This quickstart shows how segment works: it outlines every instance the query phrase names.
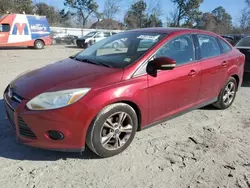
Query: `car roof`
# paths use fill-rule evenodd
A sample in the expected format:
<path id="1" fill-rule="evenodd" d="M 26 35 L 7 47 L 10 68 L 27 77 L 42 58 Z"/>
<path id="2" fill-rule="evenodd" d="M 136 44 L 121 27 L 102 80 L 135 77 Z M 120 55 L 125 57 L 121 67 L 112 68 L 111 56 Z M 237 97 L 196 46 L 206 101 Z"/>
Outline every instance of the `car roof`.
<path id="1" fill-rule="evenodd" d="M 187 32 L 200 33 L 213 35 L 217 35 L 215 33 L 203 30 L 196 29 L 184 28 L 168 27 L 167 28 L 161 27 L 155 27 L 153 28 L 144 28 L 131 30 L 129 31 L 142 32 L 147 32 L 163 34 L 170 34 L 182 32 L 185 33 Z"/>

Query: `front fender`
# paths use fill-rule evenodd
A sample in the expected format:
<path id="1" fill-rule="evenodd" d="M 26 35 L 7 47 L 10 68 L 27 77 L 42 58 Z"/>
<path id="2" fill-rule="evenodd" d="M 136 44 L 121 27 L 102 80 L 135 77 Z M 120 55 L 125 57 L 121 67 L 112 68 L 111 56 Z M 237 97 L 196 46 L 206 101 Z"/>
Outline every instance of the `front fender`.
<path id="1" fill-rule="evenodd" d="M 84 134 L 85 133 L 86 133 L 89 126 L 93 120 L 98 114 L 102 109 L 111 104 L 124 101 L 130 102 L 136 104 L 139 109 L 141 113 L 141 126 L 143 126 L 147 124 L 148 118 L 148 93 L 147 86 L 148 88 L 147 76 L 143 76 L 141 77 L 133 78 L 129 80 L 124 81 L 99 89 L 94 90 L 90 93 L 86 95 L 83 100 L 80 101 L 83 105 L 88 106 L 89 110 L 92 112 L 90 117 L 88 117 L 87 126 L 85 126 Z"/>

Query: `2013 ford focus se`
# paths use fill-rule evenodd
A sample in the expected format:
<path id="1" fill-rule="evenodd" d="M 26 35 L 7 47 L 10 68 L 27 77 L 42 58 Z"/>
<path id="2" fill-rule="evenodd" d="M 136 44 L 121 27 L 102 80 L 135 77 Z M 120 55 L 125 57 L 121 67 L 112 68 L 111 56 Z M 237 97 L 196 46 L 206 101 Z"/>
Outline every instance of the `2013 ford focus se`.
<path id="1" fill-rule="evenodd" d="M 211 104 L 220 109 L 227 109 L 233 102 L 237 92 L 242 83 L 245 56 L 221 37 L 213 33 L 198 30 L 167 28 L 148 28 L 128 31 L 114 35 L 95 44 L 83 51 L 66 59 L 22 75 L 12 81 L 7 87 L 4 93 L 4 99 L 8 119 L 19 141 L 30 146 L 53 150 L 79 152 L 84 150 L 85 145 L 98 155 L 102 157 L 109 157 L 120 153 L 130 145 L 137 131 L 187 111 Z M 119 42 L 119 47 L 113 48 L 113 42 Z"/>

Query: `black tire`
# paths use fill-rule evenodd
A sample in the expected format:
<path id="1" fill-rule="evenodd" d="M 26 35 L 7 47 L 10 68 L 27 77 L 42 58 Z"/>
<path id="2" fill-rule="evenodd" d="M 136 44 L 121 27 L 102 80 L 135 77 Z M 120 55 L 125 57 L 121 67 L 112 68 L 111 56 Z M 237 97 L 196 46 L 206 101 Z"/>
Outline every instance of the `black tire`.
<path id="1" fill-rule="evenodd" d="M 87 48 L 90 46 L 89 43 L 85 43 L 81 46 L 84 46 L 82 48 L 86 49 Z"/>
<path id="2" fill-rule="evenodd" d="M 78 44 L 76 42 L 76 40 L 75 38 L 72 42 L 73 46 L 74 45 Z"/>
<path id="3" fill-rule="evenodd" d="M 86 138 L 86 143 L 89 148 L 100 157 L 110 157 L 118 154 L 125 150 L 131 143 L 136 133 L 138 125 L 138 119 L 136 113 L 132 107 L 124 103 L 116 103 L 108 106 L 103 109 L 92 122 L 88 130 Z M 117 113 L 126 113 L 131 121 L 132 126 L 129 138 L 125 138 L 125 144 L 119 146 L 121 147 L 117 149 L 112 148 L 112 150 L 110 150 L 104 147 L 101 141 L 101 139 L 102 133 L 104 129 L 104 124 L 110 116 Z M 111 138 L 113 138 L 112 135 Z M 120 143 L 121 145 L 121 140 Z"/>
<path id="4" fill-rule="evenodd" d="M 52 45 L 56 45 L 57 43 L 58 42 L 54 39 L 52 39 Z"/>
<path id="5" fill-rule="evenodd" d="M 220 92 L 217 102 L 213 104 L 213 106 L 219 109 L 226 109 L 232 105 L 235 99 L 238 85 L 236 79 L 232 77 L 231 76 Z M 234 94 L 232 98 L 231 102 L 226 103 L 223 99 L 223 98 L 225 95 L 227 91 L 227 89 L 229 85 L 229 84 L 233 84 L 233 88 L 232 91 L 234 91 Z"/>
<path id="6" fill-rule="evenodd" d="M 42 40 L 36 40 L 34 44 L 34 48 L 37 49 L 43 49 L 45 44 L 44 43 Z"/>

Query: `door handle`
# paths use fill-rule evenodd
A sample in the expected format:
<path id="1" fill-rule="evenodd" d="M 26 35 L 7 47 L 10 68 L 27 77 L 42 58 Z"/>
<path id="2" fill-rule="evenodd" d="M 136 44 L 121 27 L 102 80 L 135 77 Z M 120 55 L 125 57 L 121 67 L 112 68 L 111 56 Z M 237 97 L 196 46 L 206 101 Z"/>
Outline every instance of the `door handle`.
<path id="1" fill-rule="evenodd" d="M 188 74 L 188 76 L 195 76 L 198 72 L 195 70 L 194 69 L 190 70 L 190 72 Z"/>
<path id="2" fill-rule="evenodd" d="M 227 61 L 223 61 L 222 66 L 224 67 L 229 63 Z"/>

